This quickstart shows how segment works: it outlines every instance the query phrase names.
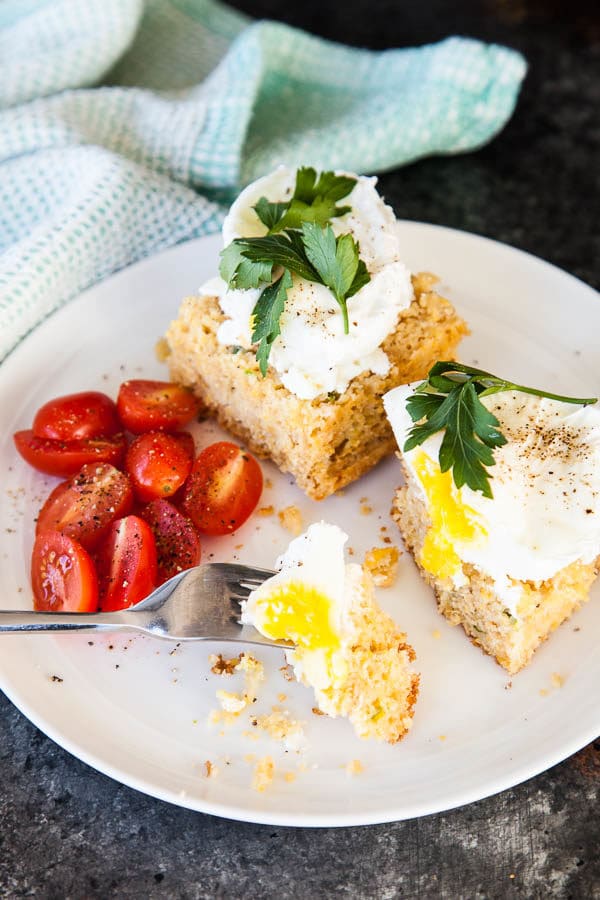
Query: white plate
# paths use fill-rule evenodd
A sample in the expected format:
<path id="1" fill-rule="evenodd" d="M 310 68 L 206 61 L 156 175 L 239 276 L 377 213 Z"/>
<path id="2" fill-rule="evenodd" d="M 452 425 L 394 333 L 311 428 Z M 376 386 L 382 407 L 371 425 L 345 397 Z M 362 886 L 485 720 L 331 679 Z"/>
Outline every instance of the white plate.
<path id="1" fill-rule="evenodd" d="M 268 683 L 253 711 L 267 711 L 277 702 L 306 723 L 308 746 L 301 754 L 289 753 L 265 735 L 256 740 L 247 716 L 236 727 L 211 726 L 206 722 L 218 688 L 234 685 L 209 673 L 208 653 L 228 648 L 198 643 L 179 647 L 145 638 L 91 638 L 79 635 L 3 637 L 0 661 L 0 685 L 25 715 L 64 748 L 102 772 L 148 794 L 194 809 L 258 823 L 329 826 L 383 822 L 437 812 L 487 796 L 543 771 L 589 742 L 600 732 L 600 603 L 597 595 L 538 651 L 529 668 L 511 679 L 436 612 L 434 600 L 405 553 L 395 587 L 378 592 L 380 601 L 406 630 L 417 654 L 423 681 L 412 733 L 396 747 L 358 741 L 347 722 L 314 716 L 310 691 L 282 679 L 280 651 L 267 648 L 258 652 L 268 671 Z M 35 511 L 55 480 L 37 474 L 18 459 L 11 442 L 12 431 L 28 426 L 37 407 L 48 398 L 75 390 L 98 388 L 113 394 L 124 377 L 167 377 L 153 355 L 155 343 L 177 310 L 179 299 L 215 272 L 219 239 L 213 237 L 186 244 L 132 267 L 92 289 L 48 319 L 17 348 L 0 369 L 1 461 L 4 479 L 0 517 L 0 602 L 6 607 L 29 606 L 28 567 Z M 441 274 L 441 287 L 472 326 L 472 335 L 462 344 L 462 359 L 516 379 L 583 396 L 600 392 L 600 304 L 594 290 L 550 265 L 507 246 L 454 230 L 403 222 L 401 229 L 408 266 Z M 399 477 L 397 460 L 391 458 L 341 495 L 318 504 L 310 501 L 269 463 L 263 469 L 273 483 L 261 502 L 280 508 L 293 503 L 301 507 L 306 523 L 321 519 L 339 523 L 350 535 L 355 558 L 381 541 L 381 525 L 397 540 L 387 512 Z M 290 539 L 275 517 L 254 517 L 236 535 L 204 542 L 204 559 L 236 559 L 269 566 Z M 252 756 L 272 755 L 277 773 L 272 788 L 260 794 L 251 789 Z M 213 441 L 217 429 L 203 424 L 196 434 L 202 444 Z M 216 765 L 220 773 L 210 780 L 203 772 L 206 759 Z M 364 772 L 348 775 L 346 763 L 360 759 Z M 370 515 L 360 511 L 366 502 L 374 508 Z"/>

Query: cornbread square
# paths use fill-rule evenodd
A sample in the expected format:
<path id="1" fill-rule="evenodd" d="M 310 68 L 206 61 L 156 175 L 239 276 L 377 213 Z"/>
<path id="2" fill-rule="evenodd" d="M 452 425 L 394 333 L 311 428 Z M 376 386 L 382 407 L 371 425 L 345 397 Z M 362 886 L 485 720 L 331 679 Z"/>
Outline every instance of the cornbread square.
<path id="1" fill-rule="evenodd" d="M 432 586 L 440 612 L 453 624 L 461 625 L 472 642 L 492 657 L 510 673 L 514 674 L 528 664 L 538 646 L 588 598 L 590 588 L 598 573 L 600 557 L 590 564 L 574 562 L 557 572 L 552 578 L 540 582 L 512 580 L 513 586 L 521 590 L 514 616 L 495 590 L 492 578 L 472 565 L 463 562 L 462 569 L 468 580 L 463 586 L 456 587 L 449 578 L 445 579 L 431 575 L 420 563 L 421 553 L 431 521 L 415 477 L 403 466 L 406 484 L 398 489 L 393 502 L 392 515 L 398 525 L 406 546 L 413 556 L 425 581 Z"/>
<path id="2" fill-rule="evenodd" d="M 224 319 L 217 297 L 190 296 L 183 301 L 178 317 L 167 330 L 168 362 L 172 379 L 193 389 L 224 428 L 239 438 L 258 456 L 271 458 L 282 471 L 291 473 L 302 490 L 314 500 L 323 499 L 360 477 L 393 451 L 395 446 L 393 434 L 384 412 L 381 397 L 393 387 L 424 378 L 436 358 L 453 358 L 457 345 L 468 329 L 451 304 L 432 289 L 438 278 L 427 272 L 412 277 L 414 298 L 410 306 L 400 313 L 397 327 L 381 345 L 392 365 L 386 377 L 367 372 L 357 376 L 342 395 L 333 394 L 310 400 L 301 399 L 287 389 L 271 369 L 263 379 L 253 352 L 219 344 L 216 333 Z"/>

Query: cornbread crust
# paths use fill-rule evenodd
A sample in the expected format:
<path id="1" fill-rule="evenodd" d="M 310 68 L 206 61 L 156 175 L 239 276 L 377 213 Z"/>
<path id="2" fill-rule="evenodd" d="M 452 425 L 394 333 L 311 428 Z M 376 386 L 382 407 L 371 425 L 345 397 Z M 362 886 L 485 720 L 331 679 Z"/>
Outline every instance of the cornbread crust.
<path id="1" fill-rule="evenodd" d="M 258 456 L 271 458 L 285 472 L 290 472 L 307 495 L 316 500 L 323 499 L 361 476 L 394 450 L 395 443 L 392 431 L 383 410 L 381 396 L 397 385 L 424 378 L 434 361 L 441 358 L 452 358 L 460 339 L 468 333 L 468 327 L 448 301 L 432 290 L 437 277 L 422 272 L 412 278 L 415 296 L 410 306 L 400 314 L 396 330 L 381 344 L 392 364 L 386 376 L 364 373 L 354 378 L 343 395 L 304 400 L 287 390 L 272 370 L 262 378 L 253 352 L 223 346 L 217 342 L 216 331 L 224 318 L 215 297 L 188 297 L 182 303 L 178 319 L 172 323 L 166 334 L 169 350 L 168 362 L 172 379 L 193 389 L 224 428 L 239 438 Z"/>
<path id="2" fill-rule="evenodd" d="M 514 674 L 527 665 L 539 645 L 584 602 L 588 600 L 590 587 L 598 573 L 600 557 L 590 564 L 575 562 L 557 572 L 553 578 L 541 582 L 515 581 L 514 585 L 521 588 L 521 596 L 516 610 L 517 617 L 513 616 L 495 590 L 493 580 L 470 564 L 463 564 L 463 570 L 468 579 L 468 583 L 457 589 L 449 579 L 440 579 L 433 576 L 422 567 L 419 561 L 426 533 L 431 524 L 426 507 L 414 478 L 403 465 L 407 485 L 397 490 L 392 507 L 392 515 L 398 525 L 406 546 L 413 556 L 425 581 L 432 586 L 440 612 L 453 624 L 461 624 L 471 642 L 496 659 L 509 673 Z"/>
<path id="3" fill-rule="evenodd" d="M 343 652 L 342 660 L 336 660 L 336 669 L 343 663 L 344 677 L 328 688 L 316 688 L 300 674 L 300 680 L 314 689 L 319 711 L 333 717 L 343 716 L 349 719 L 359 737 L 395 743 L 402 739 L 411 728 L 419 687 L 419 675 L 413 671 L 411 664 L 415 659 L 414 649 L 406 642 L 406 635 L 398 629 L 395 622 L 375 604 L 372 578 L 363 570 L 359 596 L 348 612 L 353 633 L 351 643 Z M 301 651 L 296 651 L 301 662 Z"/>

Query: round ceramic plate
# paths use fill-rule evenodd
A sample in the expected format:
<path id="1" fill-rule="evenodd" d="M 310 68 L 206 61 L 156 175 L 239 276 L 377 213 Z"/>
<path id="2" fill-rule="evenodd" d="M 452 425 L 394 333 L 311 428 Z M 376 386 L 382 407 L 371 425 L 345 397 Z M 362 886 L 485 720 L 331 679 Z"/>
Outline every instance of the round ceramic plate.
<path id="1" fill-rule="evenodd" d="M 600 598 L 595 587 L 591 601 L 541 647 L 526 670 L 511 678 L 438 614 L 431 591 L 422 583 L 408 554 L 403 554 L 395 586 L 379 591 L 379 600 L 405 630 L 417 653 L 422 687 L 411 734 L 393 747 L 358 740 L 347 722 L 316 716 L 310 690 L 283 678 L 281 651 L 263 647 L 257 652 L 267 676 L 251 714 L 269 712 L 275 704 L 304 724 L 305 744 L 292 752 L 254 727 L 245 712 L 234 723 L 209 722 L 219 688 L 239 689 L 238 675 L 227 679 L 211 674 L 210 653 L 231 654 L 236 647 L 199 642 L 182 645 L 143 637 L 62 635 L 4 636 L 0 658 L 0 686 L 29 719 L 67 750 L 105 774 L 156 797 L 200 811 L 259 823 L 330 826 L 384 822 L 437 812 L 490 795 L 545 770 L 589 742 L 600 732 Z M 2 502 L 0 506 L 0 602 L 5 608 L 31 607 L 28 567 L 36 510 L 55 482 L 31 470 L 15 453 L 10 434 L 29 425 L 36 408 L 49 398 L 76 390 L 101 389 L 113 395 L 126 377 L 168 377 L 155 357 L 155 343 L 177 312 L 179 300 L 217 270 L 218 236 L 187 243 L 133 266 L 83 294 L 39 326 L 0 367 Z M 473 330 L 460 349 L 463 360 L 521 381 L 576 395 L 600 394 L 600 304 L 594 290 L 550 265 L 507 246 L 453 230 L 406 222 L 401 225 L 406 262 L 413 270 L 428 269 L 441 275 L 441 292 L 450 297 Z M 391 458 L 339 495 L 318 504 L 309 500 L 269 463 L 264 464 L 267 487 L 260 505 L 274 508 L 273 515 L 255 516 L 234 535 L 203 542 L 204 560 L 239 560 L 270 567 L 292 537 L 281 525 L 276 512 L 292 504 L 300 508 L 305 524 L 324 519 L 344 527 L 355 560 L 388 537 L 401 544 L 387 513 L 400 476 L 397 459 Z M 251 787 L 255 763 L 267 755 L 274 760 L 274 781 L 262 794 Z M 219 431 L 206 422 L 194 432 L 199 447 L 212 442 Z"/>

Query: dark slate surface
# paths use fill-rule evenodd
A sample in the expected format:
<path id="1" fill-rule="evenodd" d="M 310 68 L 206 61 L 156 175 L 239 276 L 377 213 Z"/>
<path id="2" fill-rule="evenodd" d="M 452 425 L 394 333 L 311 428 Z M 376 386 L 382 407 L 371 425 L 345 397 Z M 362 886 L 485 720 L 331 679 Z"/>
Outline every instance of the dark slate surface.
<path id="1" fill-rule="evenodd" d="M 148 898 L 303 898 L 339 896 L 357 898 L 421 897 L 425 898 L 600 897 L 600 867 L 597 814 L 600 782 L 600 740 L 548 772 L 512 790 L 456 811 L 405 823 L 338 830 L 283 829 L 234 823 L 186 811 L 140 795 L 96 773 L 51 743 L 0 696 L 0 897 L 86 898 L 91 897 Z M 457 33 L 503 42 L 524 52 L 531 66 L 516 113 L 504 132 L 489 147 L 467 156 L 426 160 L 381 177 L 381 188 L 399 216 L 443 224 L 488 235 L 542 256 L 598 287 L 600 283 L 599 245 L 600 29 L 596 3 L 543 0 L 431 0 L 415 3 L 404 0 L 308 0 L 290 9 L 275 0 L 240 0 L 235 4 L 251 14 L 279 18 L 329 38 L 374 48 L 424 43 Z"/>

